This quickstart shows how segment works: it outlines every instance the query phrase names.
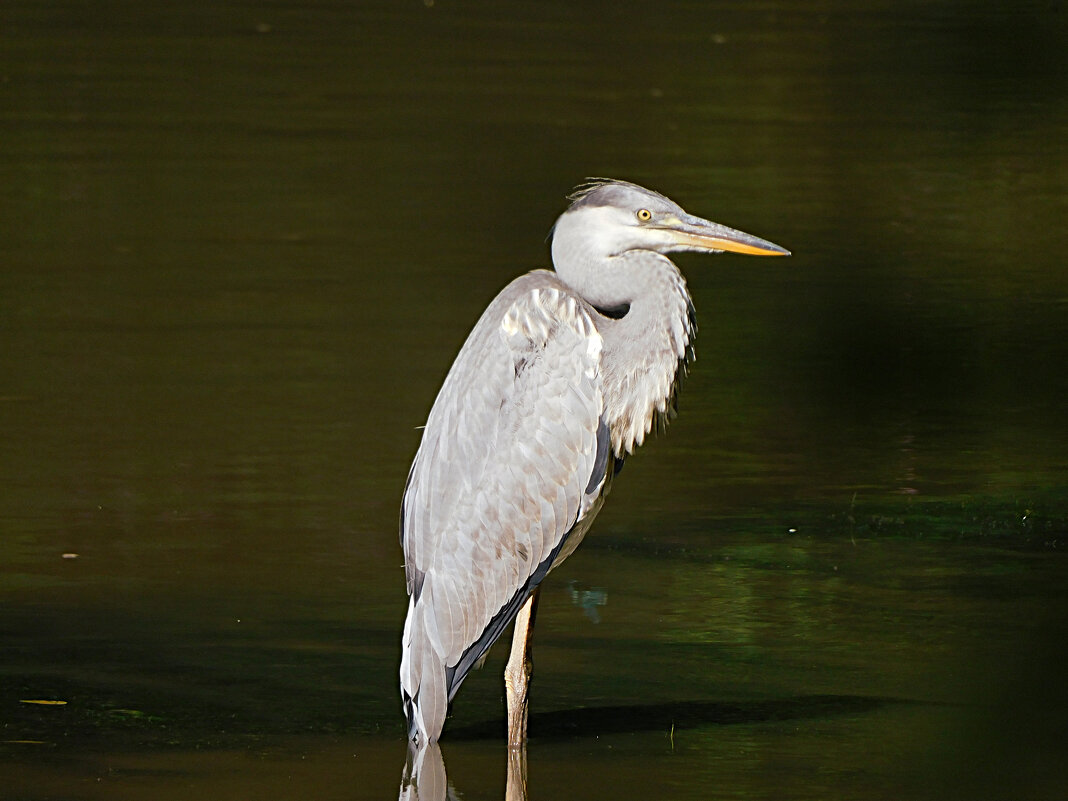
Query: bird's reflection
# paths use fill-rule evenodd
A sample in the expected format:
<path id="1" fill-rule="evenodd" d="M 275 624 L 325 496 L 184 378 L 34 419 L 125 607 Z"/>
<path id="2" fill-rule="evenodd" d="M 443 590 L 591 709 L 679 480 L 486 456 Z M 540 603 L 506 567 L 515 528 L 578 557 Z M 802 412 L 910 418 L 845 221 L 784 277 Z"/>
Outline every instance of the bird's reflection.
<path id="1" fill-rule="evenodd" d="M 543 712 L 534 716 L 539 737 L 548 738 L 599 736 L 610 733 L 668 732 L 678 730 L 796 720 L 824 720 L 839 716 L 858 716 L 892 705 L 915 705 L 921 702 L 866 696 L 840 695 L 807 695 L 741 702 L 718 702 L 694 699 L 663 703 L 597 707 Z M 401 780 L 399 798 L 403 801 L 443 801 L 461 797 L 448 781 L 441 751 L 436 744 L 422 747 L 410 744 Z M 524 801 L 528 798 L 526 749 L 507 749 L 507 778 L 504 796 L 507 801 Z M 500 737 L 499 722 L 451 730 L 451 735 L 461 742 Z"/>
<path id="2" fill-rule="evenodd" d="M 439 747 L 436 743 L 425 746 L 419 746 L 409 741 L 408 752 L 401 779 L 399 795 L 399 801 L 441 801 L 458 798 L 455 791 L 448 783 L 443 758 Z"/>
<path id="3" fill-rule="evenodd" d="M 400 783 L 399 801 L 455 801 L 460 798 L 454 787 L 448 782 L 444 761 L 440 748 L 436 743 L 422 746 L 409 743 L 407 756 Z M 505 801 L 527 801 L 526 780 L 526 749 L 509 749 L 508 758 Z"/>

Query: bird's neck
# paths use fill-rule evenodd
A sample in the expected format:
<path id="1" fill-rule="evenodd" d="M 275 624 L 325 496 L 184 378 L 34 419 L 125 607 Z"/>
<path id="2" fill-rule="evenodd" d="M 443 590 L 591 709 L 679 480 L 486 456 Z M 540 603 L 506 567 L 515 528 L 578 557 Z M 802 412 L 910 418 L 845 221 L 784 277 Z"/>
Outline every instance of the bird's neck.
<path id="1" fill-rule="evenodd" d="M 636 257 L 621 256 L 612 269 L 627 274 L 625 284 L 635 289 L 624 302 L 611 309 L 604 309 L 599 330 L 604 338 L 602 365 L 609 426 L 616 455 L 621 456 L 639 446 L 651 429 L 663 427 L 674 413 L 675 395 L 687 362 L 692 356 L 691 344 L 695 331 L 692 302 L 682 275 L 667 257 L 646 252 Z"/>

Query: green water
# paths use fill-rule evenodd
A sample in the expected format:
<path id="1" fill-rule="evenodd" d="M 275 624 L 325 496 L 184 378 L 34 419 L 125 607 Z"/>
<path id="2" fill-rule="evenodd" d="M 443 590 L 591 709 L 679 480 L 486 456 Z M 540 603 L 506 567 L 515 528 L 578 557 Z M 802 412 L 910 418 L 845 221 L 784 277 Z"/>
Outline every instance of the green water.
<path id="1" fill-rule="evenodd" d="M 22 799 L 319 797 L 380 798 L 396 794 L 406 756 L 396 677 L 405 598 L 396 529 L 400 494 L 427 410 L 453 355 L 489 298 L 518 272 L 547 264 L 546 236 L 570 188 L 589 175 L 627 178 L 663 191 L 692 212 L 767 238 L 794 251 L 790 260 L 679 256 L 699 313 L 698 361 L 684 388 L 679 420 L 629 462 L 584 546 L 546 582 L 538 618 L 529 757 L 529 798 L 1058 798 L 1068 792 L 1063 671 L 1068 603 L 1068 272 L 1064 265 L 1068 211 L 1068 62 L 1064 14 L 1045 2 L 995 9 L 967 3 L 505 4 L 439 1 L 334 4 L 6 2 L 0 12 L 0 798 Z M 466 800 L 505 794 L 501 664 L 497 651 L 458 696 L 442 748 L 452 787 Z"/>

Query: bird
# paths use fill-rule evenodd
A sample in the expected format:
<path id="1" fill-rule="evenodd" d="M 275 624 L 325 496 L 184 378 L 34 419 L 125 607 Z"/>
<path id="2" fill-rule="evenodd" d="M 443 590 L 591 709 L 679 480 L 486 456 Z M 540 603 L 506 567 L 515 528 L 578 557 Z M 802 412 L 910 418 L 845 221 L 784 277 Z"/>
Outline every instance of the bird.
<path id="1" fill-rule="evenodd" d="M 675 413 L 679 384 L 694 356 L 695 310 L 683 275 L 666 254 L 685 251 L 773 256 L 791 254 L 779 245 L 689 214 L 663 194 L 624 180 L 591 179 L 572 192 L 550 235 L 553 270 L 537 269 L 515 278 L 490 302 L 459 351 L 431 408 L 403 492 L 399 527 L 409 605 L 401 639 L 400 692 L 411 742 L 426 745 L 439 741 L 450 704 L 471 669 L 482 664 L 490 647 L 514 620 L 513 642 L 505 673 L 508 739 L 511 748 L 525 746 L 533 623 L 541 581 L 580 545 L 625 460 L 653 430 L 661 430 Z"/>

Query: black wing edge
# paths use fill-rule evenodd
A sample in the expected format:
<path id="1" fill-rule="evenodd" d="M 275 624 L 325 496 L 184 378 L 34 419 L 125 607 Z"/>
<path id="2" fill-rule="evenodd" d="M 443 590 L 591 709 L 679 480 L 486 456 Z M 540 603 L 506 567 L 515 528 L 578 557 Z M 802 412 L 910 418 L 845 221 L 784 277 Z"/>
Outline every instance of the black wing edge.
<path id="1" fill-rule="evenodd" d="M 455 666 L 445 668 L 448 698 L 450 703 L 469 672 L 477 664 L 496 641 L 507 626 L 511 624 L 522 606 L 546 576 L 560 551 L 568 540 L 578 522 L 577 517 L 575 522 L 547 557 L 539 564 L 525 584 L 520 587 L 513 596 L 498 612 L 491 620 L 477 640 L 467 648 Z"/>

